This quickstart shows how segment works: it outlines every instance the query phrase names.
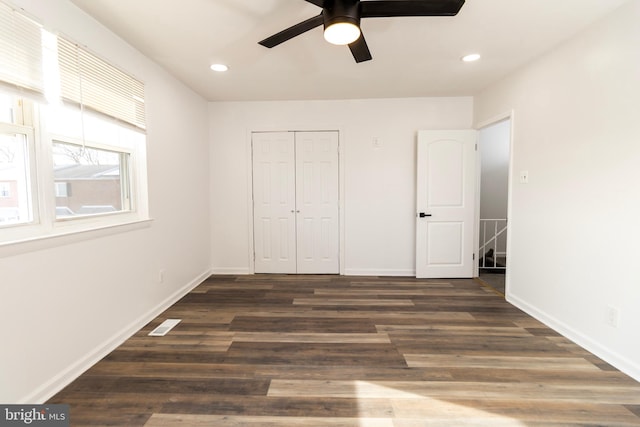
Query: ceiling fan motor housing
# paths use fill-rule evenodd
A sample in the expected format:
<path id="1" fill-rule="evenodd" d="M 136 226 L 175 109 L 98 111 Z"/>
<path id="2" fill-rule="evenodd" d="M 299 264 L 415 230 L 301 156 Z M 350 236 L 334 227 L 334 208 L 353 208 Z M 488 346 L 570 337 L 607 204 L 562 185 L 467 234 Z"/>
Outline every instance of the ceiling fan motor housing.
<path id="1" fill-rule="evenodd" d="M 335 1 L 325 1 L 323 9 L 324 29 L 335 23 L 350 23 L 359 27 L 361 14 L 360 11 L 360 0 L 339 0 Z"/>

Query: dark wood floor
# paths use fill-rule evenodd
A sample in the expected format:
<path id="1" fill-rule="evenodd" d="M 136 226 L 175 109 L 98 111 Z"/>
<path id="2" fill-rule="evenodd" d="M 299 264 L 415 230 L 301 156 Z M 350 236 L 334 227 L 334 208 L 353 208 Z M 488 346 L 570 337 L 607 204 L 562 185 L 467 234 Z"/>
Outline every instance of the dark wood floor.
<path id="1" fill-rule="evenodd" d="M 71 425 L 166 426 L 275 426 L 332 427 L 516 426 L 640 426 L 640 384 L 626 376 L 505 302 L 502 296 L 474 280 L 427 281 L 408 278 L 260 275 L 210 278 L 49 401 L 71 404 Z M 146 334 L 167 318 L 182 318 L 182 322 L 165 337 L 150 337 Z"/>

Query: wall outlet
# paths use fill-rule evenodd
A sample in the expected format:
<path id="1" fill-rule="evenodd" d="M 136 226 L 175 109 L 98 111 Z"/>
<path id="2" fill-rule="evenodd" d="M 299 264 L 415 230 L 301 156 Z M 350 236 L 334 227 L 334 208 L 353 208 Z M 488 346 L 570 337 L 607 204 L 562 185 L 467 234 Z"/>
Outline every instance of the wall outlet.
<path id="1" fill-rule="evenodd" d="M 611 306 L 607 306 L 606 313 L 606 322 L 610 327 L 617 328 L 619 325 L 620 312 L 618 308 Z"/>
<path id="2" fill-rule="evenodd" d="M 164 283 L 166 272 L 166 270 L 164 269 L 160 269 L 157 277 L 158 283 Z"/>
<path id="3" fill-rule="evenodd" d="M 523 184 L 528 184 L 529 181 L 528 176 L 528 171 L 520 171 L 520 183 Z"/>

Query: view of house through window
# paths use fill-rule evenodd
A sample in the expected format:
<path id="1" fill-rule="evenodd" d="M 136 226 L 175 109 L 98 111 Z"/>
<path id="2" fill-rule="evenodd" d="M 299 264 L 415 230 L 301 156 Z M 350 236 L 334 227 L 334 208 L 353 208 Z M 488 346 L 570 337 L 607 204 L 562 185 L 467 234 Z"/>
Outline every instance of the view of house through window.
<path id="1" fill-rule="evenodd" d="M 69 217 L 126 211 L 130 210 L 129 202 L 128 173 L 129 154 L 125 152 L 119 152 L 56 141 L 53 145 L 54 174 L 56 202 L 56 218 L 60 219 Z"/>

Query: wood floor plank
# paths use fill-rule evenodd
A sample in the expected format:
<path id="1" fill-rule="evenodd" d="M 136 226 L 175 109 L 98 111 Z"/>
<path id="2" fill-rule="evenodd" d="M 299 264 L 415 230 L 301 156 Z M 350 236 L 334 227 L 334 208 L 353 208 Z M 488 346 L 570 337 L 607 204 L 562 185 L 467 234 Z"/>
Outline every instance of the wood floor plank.
<path id="1" fill-rule="evenodd" d="M 309 298 L 296 298 L 292 301 L 294 305 L 330 306 L 365 306 L 369 307 L 374 306 L 388 306 L 392 307 L 401 306 L 414 306 L 414 302 L 409 299 L 385 299 L 379 298 L 375 299 L 355 298 L 341 298 L 319 297 L 313 297 Z"/>
<path id="2" fill-rule="evenodd" d="M 451 421 L 452 417 L 456 417 L 460 420 L 479 419 L 527 423 L 531 421 L 555 423 L 569 423 L 573 424 L 592 423 L 605 426 L 616 425 L 637 425 L 637 417 L 622 406 L 616 405 L 603 406 L 586 403 L 580 403 L 545 401 L 524 402 L 506 399 L 502 400 L 473 400 L 451 399 L 434 399 L 395 399 L 391 400 L 395 417 L 407 419 L 426 418 L 431 420 L 440 419 Z"/>
<path id="3" fill-rule="evenodd" d="M 328 365 L 316 365 L 311 367 L 304 365 L 295 366 L 273 364 L 275 365 L 264 365 L 256 370 L 256 376 L 287 380 L 298 380 L 302 379 L 326 381 L 331 380 L 353 380 L 374 381 L 397 380 L 444 381 L 454 380 L 453 376 L 450 371 L 439 368 L 414 368 L 386 366 L 377 366 L 373 369 L 363 364 L 358 366 L 348 365 L 342 366 Z"/>
<path id="4" fill-rule="evenodd" d="M 472 382 L 499 382 L 512 383 L 559 384 L 577 386 L 588 388 L 596 386 L 636 385 L 635 381 L 617 371 L 599 372 L 592 371 L 587 374 L 584 370 L 558 369 L 517 369 L 497 367 L 489 368 L 483 368 L 471 367 L 467 368 L 455 367 L 442 368 L 450 374 L 453 381 Z M 425 370 L 434 368 L 421 368 Z"/>
<path id="5" fill-rule="evenodd" d="M 227 352 L 224 360 L 228 363 L 245 363 L 280 364 L 314 366 L 358 366 L 362 364 L 377 366 L 406 367 L 406 363 L 403 357 L 397 351 L 393 345 L 387 344 L 372 344 L 350 343 L 342 344 L 306 343 L 234 342 Z"/>
<path id="6" fill-rule="evenodd" d="M 294 321 L 290 318 L 286 317 L 269 317 L 265 318 L 256 316 L 237 316 L 231 323 L 230 330 L 234 331 L 253 332 L 284 332 L 329 333 L 368 333 L 375 334 L 377 331 L 373 323 L 367 317 L 351 318 L 346 322 L 341 317 L 325 318 L 299 318 Z"/>
<path id="7" fill-rule="evenodd" d="M 394 427 L 392 419 L 352 418 L 321 418 L 299 417 L 233 416 L 195 415 L 154 414 L 145 425 L 145 427 L 209 427 L 213 426 L 230 427 L 283 427 L 287 426 L 306 427 Z"/>
<path id="8" fill-rule="evenodd" d="M 423 325 L 438 322 L 446 323 L 451 322 L 462 322 L 465 324 L 476 324 L 477 320 L 469 313 L 463 312 L 453 312 L 439 311 L 435 312 L 395 310 L 386 312 L 383 310 L 366 310 L 354 311 L 319 309 L 314 309 L 310 307 L 299 306 L 292 309 L 275 308 L 268 311 L 261 310 L 245 311 L 240 310 L 236 311 L 236 319 L 249 316 L 256 318 L 256 321 L 260 321 L 265 318 L 273 317 L 286 318 L 291 322 L 298 318 L 332 318 L 339 322 L 341 320 L 351 322 L 355 319 L 370 319 L 380 323 L 385 319 L 392 319 L 399 324 L 416 324 Z M 496 324 L 513 326 L 512 322 L 502 319 L 494 319 L 482 324 Z"/>
<path id="9" fill-rule="evenodd" d="M 251 365 L 247 364 L 237 365 L 226 363 L 192 363 L 176 362 L 172 363 L 162 362 L 113 362 L 105 360 L 96 365 L 86 372 L 84 376 L 112 376 L 141 377 L 167 379 L 184 379 L 197 378 L 201 379 L 240 378 L 263 378 L 267 377 L 258 375 L 258 370 L 262 369 L 264 365 Z"/>
<path id="10" fill-rule="evenodd" d="M 453 283 L 444 281 L 440 282 L 436 281 L 424 280 L 418 282 L 412 279 L 408 280 L 387 280 L 383 279 L 373 280 L 359 280 L 355 278 L 349 281 L 350 287 L 364 287 L 379 286 L 383 285 L 399 289 L 424 288 L 430 289 L 439 288 L 453 288 Z"/>
<path id="11" fill-rule="evenodd" d="M 321 397 L 397 399 L 466 399 L 505 400 L 510 399 L 522 401 L 560 401 L 584 403 L 599 403 L 621 405 L 633 405 L 640 404 L 640 386 L 593 386 L 586 390 L 582 387 L 569 385 L 525 383 L 453 382 L 439 381 L 378 381 L 374 382 L 360 381 L 320 381 L 298 380 L 273 380 L 268 392 L 268 396 L 297 396 L 304 390 L 305 395 Z"/>
<path id="12" fill-rule="evenodd" d="M 391 341 L 387 333 L 294 333 L 262 332 L 235 332 L 233 338 L 233 342 L 271 342 L 294 343 L 367 343 L 390 344 Z"/>
<path id="13" fill-rule="evenodd" d="M 301 396 L 293 397 L 246 396 L 242 399 L 232 396 L 224 396 L 197 394 L 175 396 L 160 407 L 159 413 L 182 413 L 216 415 L 297 417 L 330 418 L 351 418 L 355 412 L 361 417 L 370 418 L 393 418 L 393 408 L 391 402 L 387 399 L 369 399 L 365 401 L 359 401 L 351 399 L 331 398 L 319 400 L 314 397 Z"/>
<path id="14" fill-rule="evenodd" d="M 377 324 L 376 329 L 380 332 L 396 333 L 396 336 L 406 335 L 404 336 L 422 333 L 432 335 L 441 335 L 448 336 L 455 335 L 512 336 L 524 336 L 529 337 L 533 335 L 530 332 L 521 328 L 509 326 L 491 326 L 477 325 L 473 326 L 451 325 L 382 325 Z"/>
<path id="15" fill-rule="evenodd" d="M 202 378 L 174 378 L 170 379 L 162 378 L 116 377 L 110 376 L 102 378 L 94 376 L 78 379 L 69 387 L 67 391 L 76 392 L 109 393 L 119 392 L 136 393 L 154 393 L 158 394 L 171 393 L 201 393 L 231 395 L 266 395 L 270 381 L 263 379 L 231 378 L 216 378 L 212 379 Z"/>
<path id="16" fill-rule="evenodd" d="M 348 298 L 359 299 L 374 296 L 403 296 L 420 297 L 429 296 L 433 297 L 450 296 L 468 296 L 473 297 L 486 295 L 486 292 L 482 290 L 467 290 L 459 291 L 448 288 L 442 288 L 428 289 L 413 287 L 409 289 L 383 288 L 378 287 L 366 288 L 362 287 L 346 291 L 338 289 L 315 289 L 314 296 L 321 296 L 327 298 Z"/>
<path id="17" fill-rule="evenodd" d="M 278 275 L 212 276 L 53 397 L 49 403 L 68 403 L 71 407 L 71 426 L 168 427 L 227 426 L 242 427 L 297 426 L 392 427 L 477 426 L 551 427 L 640 426 L 640 384 L 512 305 L 476 280 L 426 280 L 407 277 L 356 277 L 325 275 Z M 148 332 L 170 317 L 183 320 L 164 337 L 148 337 Z"/>
<path id="18" fill-rule="evenodd" d="M 412 354 L 439 354 L 482 355 L 497 356 L 504 355 L 538 357 L 573 357 L 571 353 L 563 351 L 544 338 L 537 337 L 478 335 L 434 335 L 417 332 L 410 335 L 402 335 L 394 333 L 388 333 L 401 353 Z"/>
<path id="19" fill-rule="evenodd" d="M 579 371 L 587 374 L 590 372 L 599 372 L 599 368 L 592 364 L 582 358 L 537 357 L 490 356 L 472 356 L 454 355 L 456 356 L 444 355 L 404 354 L 405 359 L 409 367 L 458 367 L 488 369 L 529 369 L 552 370 L 564 370 Z"/>

